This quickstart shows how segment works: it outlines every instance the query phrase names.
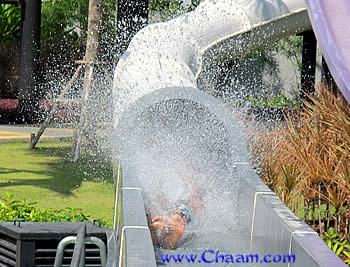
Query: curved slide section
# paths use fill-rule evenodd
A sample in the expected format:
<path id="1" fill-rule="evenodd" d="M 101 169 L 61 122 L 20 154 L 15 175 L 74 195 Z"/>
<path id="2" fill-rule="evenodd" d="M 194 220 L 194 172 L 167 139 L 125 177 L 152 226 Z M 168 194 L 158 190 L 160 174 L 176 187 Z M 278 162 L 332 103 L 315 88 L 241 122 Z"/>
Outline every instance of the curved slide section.
<path id="1" fill-rule="evenodd" d="M 115 72 L 114 87 L 116 124 L 121 113 L 132 103 L 142 96 L 158 89 L 181 86 L 183 87 L 196 88 L 196 80 L 201 70 L 204 58 L 213 58 L 214 62 L 224 55 L 241 55 L 254 45 L 269 42 L 273 39 L 304 31 L 310 24 L 303 0 L 222 0 L 218 1 L 208 0 L 202 2 L 195 11 L 189 13 L 167 22 L 150 25 L 138 32 L 131 42 L 127 50 L 119 61 Z"/>
<path id="2" fill-rule="evenodd" d="M 320 44 L 324 56 L 331 72 L 336 82 L 346 99 L 350 104 L 350 33 L 349 29 L 350 7 L 350 2 L 346 0 L 330 1 L 324 0 L 307 0 L 306 2 L 312 25 L 318 41 Z"/>

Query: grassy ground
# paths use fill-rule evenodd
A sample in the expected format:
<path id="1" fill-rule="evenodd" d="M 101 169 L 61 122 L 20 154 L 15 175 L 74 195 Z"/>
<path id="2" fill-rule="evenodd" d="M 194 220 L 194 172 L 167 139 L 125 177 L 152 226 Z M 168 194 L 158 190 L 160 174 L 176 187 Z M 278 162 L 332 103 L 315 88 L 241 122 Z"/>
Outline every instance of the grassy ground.
<path id="1" fill-rule="evenodd" d="M 91 219 L 100 218 L 111 224 L 113 212 L 113 188 L 112 171 L 107 159 L 94 157 L 84 158 L 81 162 L 76 164 L 72 162 L 69 154 L 71 147 L 70 143 L 58 142 L 44 142 L 39 144 L 35 150 L 30 150 L 27 148 L 28 144 L 23 142 L 0 143 L 0 197 L 6 197 L 6 193 L 10 192 L 14 193 L 16 199 L 24 199 L 30 201 L 37 202 L 39 207 L 63 208 L 66 207 L 81 208 L 85 214 L 91 215 Z"/>

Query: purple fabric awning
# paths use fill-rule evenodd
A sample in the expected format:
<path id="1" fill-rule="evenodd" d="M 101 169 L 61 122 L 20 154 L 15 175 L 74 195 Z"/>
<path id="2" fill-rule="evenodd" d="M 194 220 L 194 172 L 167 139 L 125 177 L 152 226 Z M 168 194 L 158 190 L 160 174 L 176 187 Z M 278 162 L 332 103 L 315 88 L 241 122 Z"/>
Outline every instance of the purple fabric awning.
<path id="1" fill-rule="evenodd" d="M 350 0 L 306 0 L 306 4 L 311 22 L 318 41 L 321 47 L 323 54 L 331 72 L 339 88 L 349 103 L 350 103 Z"/>

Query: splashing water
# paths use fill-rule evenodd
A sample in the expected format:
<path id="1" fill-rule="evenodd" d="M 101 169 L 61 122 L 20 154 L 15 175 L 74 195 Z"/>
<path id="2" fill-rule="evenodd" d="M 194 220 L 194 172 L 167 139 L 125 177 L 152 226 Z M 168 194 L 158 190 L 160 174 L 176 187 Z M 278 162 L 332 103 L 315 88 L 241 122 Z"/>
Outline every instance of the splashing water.
<path id="1" fill-rule="evenodd" d="M 237 155 L 244 154 L 246 150 L 232 145 L 232 136 L 221 118 L 197 99 L 193 100 L 185 97 L 180 97 L 180 92 L 178 98 L 162 100 L 155 98 L 152 104 L 147 105 L 131 116 L 127 116 L 123 119 L 128 124 L 122 124 L 124 128 L 119 134 L 122 138 L 122 162 L 129 162 L 123 170 L 125 177 L 136 177 L 142 186 L 147 209 L 150 215 L 154 216 L 167 214 L 180 200 L 189 203 L 193 209 L 194 219 L 187 227 L 187 231 L 191 237 L 188 241 L 184 243 L 182 247 L 210 247 L 217 246 L 222 242 L 222 247 L 227 249 L 228 238 L 233 245 L 233 238 L 223 234 L 236 231 L 238 219 L 238 195 L 239 175 L 235 172 L 234 164 L 237 160 Z M 239 129 L 235 129 L 239 132 L 235 136 L 239 143 L 245 143 Z M 222 241 L 212 241 L 214 235 L 220 235 Z M 197 92 L 201 96 L 206 94 Z"/>
<path id="2" fill-rule="evenodd" d="M 213 112 L 207 107 L 217 105 L 216 100 L 198 92 L 203 97 L 203 101 L 193 99 L 191 91 L 197 91 L 197 78 L 202 69 L 202 56 L 207 48 L 214 45 L 221 39 L 249 29 L 255 24 L 287 12 L 286 6 L 277 4 L 283 1 L 273 1 L 281 10 L 269 6 L 268 10 L 273 11 L 270 16 L 262 16 L 268 11 L 261 5 L 247 7 L 244 1 L 234 1 L 230 0 L 214 1 L 209 0 L 203 2 L 195 11 L 168 22 L 151 25 L 140 31 L 131 42 L 129 47 L 118 63 L 114 80 L 115 128 L 116 140 L 123 165 L 124 177 L 136 177 L 141 184 L 149 213 L 156 215 L 166 214 L 179 201 L 190 201 L 197 194 L 200 212 L 195 212 L 195 221 L 191 230 L 195 233 L 195 237 L 183 246 L 194 248 L 213 247 L 227 249 L 242 247 L 246 241 L 244 234 L 236 233 L 239 238 L 234 238 L 238 222 L 238 191 L 241 175 L 235 169 L 235 162 L 247 163 L 248 154 L 242 129 L 225 108 L 223 112 Z M 151 100 L 138 109 L 140 99 L 166 90 L 174 95 L 179 93 L 178 97 Z M 179 92 L 183 89 L 190 91 L 185 97 Z M 240 46 L 237 41 L 230 46 Z M 228 130 L 227 119 L 232 126 Z"/>

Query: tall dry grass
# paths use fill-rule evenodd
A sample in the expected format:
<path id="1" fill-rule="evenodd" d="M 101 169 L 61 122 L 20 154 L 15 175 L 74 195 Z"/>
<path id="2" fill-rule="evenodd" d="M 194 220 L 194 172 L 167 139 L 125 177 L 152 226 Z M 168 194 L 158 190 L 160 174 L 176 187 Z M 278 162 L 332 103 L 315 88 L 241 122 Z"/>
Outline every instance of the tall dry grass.
<path id="1" fill-rule="evenodd" d="M 323 86 L 320 86 L 317 97 L 310 97 L 310 101 L 305 103 L 305 108 L 298 113 L 286 118 L 286 127 L 266 134 L 257 139 L 253 146 L 253 155 L 259 155 L 259 165 L 262 178 L 279 196 L 291 209 L 301 216 L 321 234 L 331 226 L 335 228 L 337 232 L 344 234 L 349 240 L 350 225 L 349 221 L 350 217 L 350 105 L 341 97 L 333 94 Z"/>

